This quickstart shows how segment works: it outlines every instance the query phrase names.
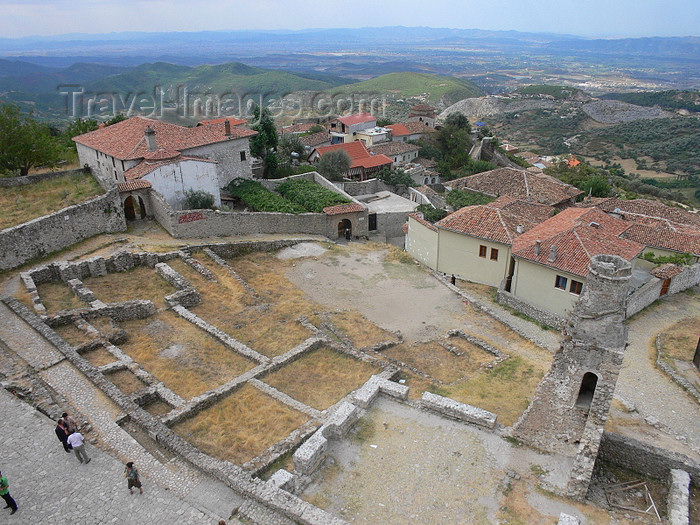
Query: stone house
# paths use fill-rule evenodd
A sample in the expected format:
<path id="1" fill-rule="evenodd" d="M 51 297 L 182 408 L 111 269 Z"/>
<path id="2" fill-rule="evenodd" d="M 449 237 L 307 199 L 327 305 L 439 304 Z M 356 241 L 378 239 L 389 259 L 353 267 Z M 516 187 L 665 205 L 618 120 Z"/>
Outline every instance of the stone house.
<path id="1" fill-rule="evenodd" d="M 505 195 L 518 199 L 553 206 L 558 209 L 563 209 L 574 205 L 577 197 L 585 193 L 574 186 L 562 182 L 555 178 L 545 174 L 527 170 L 504 167 L 453 180 L 445 183 L 449 188 L 464 189 L 494 197 Z"/>
<path id="2" fill-rule="evenodd" d="M 379 144 L 385 143 L 391 141 L 391 132 L 388 128 L 376 126 L 376 127 L 365 129 L 354 133 L 353 138 L 355 140 L 361 141 L 368 147 Z"/>
<path id="3" fill-rule="evenodd" d="M 524 232 L 531 229 L 554 213 L 554 209 L 549 206 L 522 201 L 504 196 L 489 204 L 465 207 L 430 226 L 413 215 L 409 217 L 407 242 L 406 246 L 409 253 L 437 271 L 455 276 L 462 279 L 497 287 L 503 283 L 511 269 L 511 251 L 514 239 Z"/>
<path id="4" fill-rule="evenodd" d="M 512 262 L 502 289 L 521 303 L 552 314 L 560 319 L 565 319 L 578 299 L 585 285 L 591 258 L 596 255 L 615 255 L 632 264 L 633 270 L 637 258 L 645 249 L 644 245 L 634 241 L 622 238 L 622 234 L 630 227 L 629 223 L 613 217 L 600 210 L 574 207 L 564 210 L 514 239 L 512 247 Z"/>
<path id="5" fill-rule="evenodd" d="M 426 125 L 420 122 L 405 122 L 386 126 L 391 130 L 392 139 L 390 140 L 397 142 L 409 142 L 416 141 L 437 131 L 434 128 Z"/>
<path id="6" fill-rule="evenodd" d="M 314 133 L 300 137 L 300 139 L 306 150 L 306 151 L 311 152 L 314 148 L 322 146 L 327 146 L 331 145 L 331 137 L 327 131 L 322 131 L 320 132 Z"/>
<path id="7" fill-rule="evenodd" d="M 426 104 L 418 104 L 413 106 L 412 106 L 408 116 L 407 123 L 416 122 L 429 127 L 434 128 L 437 116 L 436 108 Z"/>
<path id="8" fill-rule="evenodd" d="M 368 113 L 360 113 L 337 118 L 329 122 L 329 133 L 331 140 L 331 144 L 347 143 L 356 140 L 357 133 L 366 130 L 377 127 L 376 117 Z"/>
<path id="9" fill-rule="evenodd" d="M 133 117 L 127 120 L 72 138 L 76 143 L 80 164 L 89 166 L 95 175 L 103 184 L 112 186 L 131 182 L 144 177 L 156 191 L 163 192 L 175 207 L 181 204 L 180 196 L 186 189 L 202 189 L 219 198 L 218 190 L 237 177 L 252 178 L 249 139 L 257 133 L 240 125 L 232 126 L 229 119 L 220 119 L 191 128 L 142 117 Z M 129 206 L 128 199 L 135 195 L 124 193 L 122 200 L 126 210 Z"/>
<path id="10" fill-rule="evenodd" d="M 341 150 L 346 152 L 351 160 L 351 165 L 348 171 L 344 175 L 346 179 L 363 181 L 369 179 L 376 173 L 386 167 L 391 168 L 393 164 L 392 159 L 383 154 L 372 155 L 362 141 L 355 141 L 354 142 L 342 143 L 314 148 L 308 158 L 309 163 L 317 163 L 322 156 L 332 151 L 336 151 Z"/>
<path id="11" fill-rule="evenodd" d="M 418 156 L 419 146 L 412 144 L 397 142 L 386 142 L 386 143 L 375 145 L 368 148 L 371 154 L 383 154 L 392 159 L 395 165 L 400 166 L 414 161 Z"/>

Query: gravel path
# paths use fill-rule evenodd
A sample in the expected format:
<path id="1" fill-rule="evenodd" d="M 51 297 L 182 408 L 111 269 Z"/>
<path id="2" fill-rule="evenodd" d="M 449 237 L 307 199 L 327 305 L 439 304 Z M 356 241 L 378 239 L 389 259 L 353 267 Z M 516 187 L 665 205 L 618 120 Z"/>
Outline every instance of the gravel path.
<path id="1" fill-rule="evenodd" d="M 665 431 L 675 438 L 680 437 L 681 443 L 685 442 L 700 458 L 700 405 L 686 392 L 655 366 L 656 351 L 654 345 L 655 338 L 658 333 L 667 329 L 681 319 L 700 316 L 700 301 L 697 294 L 689 293 L 681 293 L 667 298 L 639 313 L 628 323 L 629 329 L 628 345 L 615 394 L 628 402 L 633 403 L 642 417 L 652 416 L 658 419 Z M 636 432 L 632 431 L 629 436 L 637 438 Z"/>

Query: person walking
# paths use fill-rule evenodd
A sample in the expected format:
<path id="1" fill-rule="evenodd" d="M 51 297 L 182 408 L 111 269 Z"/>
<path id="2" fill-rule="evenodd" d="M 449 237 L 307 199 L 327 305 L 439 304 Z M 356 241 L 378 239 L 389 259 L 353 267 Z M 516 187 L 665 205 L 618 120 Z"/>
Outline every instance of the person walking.
<path id="1" fill-rule="evenodd" d="M 141 484 L 139 475 L 138 470 L 134 467 L 133 462 L 128 462 L 125 467 L 124 476 L 127 480 L 128 489 L 131 495 L 133 493 L 132 488 L 134 487 L 138 488 L 141 494 L 143 494 L 142 484 Z"/>
<path id="2" fill-rule="evenodd" d="M 74 432 L 76 432 L 79 430 L 77 421 L 65 411 L 60 418 L 64 420 L 64 426 L 67 431 L 69 435 Z"/>
<path id="3" fill-rule="evenodd" d="M 17 511 L 18 507 L 15 501 L 12 497 L 9 492 L 9 483 L 6 477 L 0 471 L 0 497 L 2 497 L 6 503 L 6 506 L 3 508 L 8 508 L 12 509 L 10 515 L 14 514 Z"/>
<path id="4" fill-rule="evenodd" d="M 65 423 L 63 419 L 59 419 L 56 426 L 55 431 L 57 437 L 62 444 L 66 452 L 70 454 L 71 448 L 67 441 L 69 434 L 65 427 Z"/>
<path id="5" fill-rule="evenodd" d="M 67 443 L 71 446 L 77 458 L 80 463 L 88 463 L 92 460 L 88 456 L 85 450 L 84 443 L 84 439 L 83 435 L 79 432 L 74 432 L 69 435 L 67 439 Z"/>

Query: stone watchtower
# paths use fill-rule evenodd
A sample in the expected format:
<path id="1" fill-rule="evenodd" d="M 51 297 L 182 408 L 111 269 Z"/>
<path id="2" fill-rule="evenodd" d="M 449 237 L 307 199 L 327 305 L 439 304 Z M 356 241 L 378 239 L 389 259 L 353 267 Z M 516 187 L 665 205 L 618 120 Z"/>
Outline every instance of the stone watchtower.
<path id="1" fill-rule="evenodd" d="M 513 435 L 531 445 L 548 451 L 574 455 L 588 423 L 589 428 L 602 428 L 608 416 L 627 341 L 627 329 L 624 325 L 628 285 L 631 275 L 631 264 L 618 256 L 598 255 L 591 259 L 586 285 L 580 298 L 574 307 L 560 347 L 555 356 L 551 368 L 538 386 L 534 400 L 513 428 Z"/>

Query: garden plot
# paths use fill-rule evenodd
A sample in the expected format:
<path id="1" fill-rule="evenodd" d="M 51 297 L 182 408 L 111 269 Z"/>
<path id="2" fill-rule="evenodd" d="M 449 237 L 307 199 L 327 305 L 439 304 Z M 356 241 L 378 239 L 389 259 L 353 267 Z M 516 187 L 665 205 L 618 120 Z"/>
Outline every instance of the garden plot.
<path id="1" fill-rule="evenodd" d="M 293 348 L 311 336 L 311 332 L 297 321 L 303 310 L 309 312 L 308 305 L 303 304 L 292 297 L 283 297 L 262 293 L 258 300 L 253 299 L 238 281 L 225 274 L 225 270 L 219 268 L 215 274 L 218 282 L 208 281 L 185 263 L 179 260 L 168 263 L 194 285 L 202 296 L 202 304 L 191 308 L 192 312 L 254 350 L 269 357 L 275 357 Z M 301 298 L 301 292 L 296 293 Z M 203 261 L 203 257 L 197 260 Z"/>
<path id="2" fill-rule="evenodd" d="M 285 438 L 293 431 L 309 420 L 309 416 L 294 410 L 262 393 L 250 385 L 246 385 L 192 417 L 171 427 L 175 432 L 201 450 L 214 457 L 241 465 L 265 452 L 272 445 Z"/>
<path id="3" fill-rule="evenodd" d="M 318 410 L 324 410 L 341 400 L 344 396 L 364 384 L 378 370 L 369 364 L 345 355 L 330 348 L 324 347 L 307 354 L 262 379 L 268 384 L 297 400 Z"/>
<path id="4" fill-rule="evenodd" d="M 125 369 L 114 372 L 110 372 L 104 375 L 109 380 L 125 394 L 129 395 L 138 391 L 146 387 L 147 386 L 130 371 Z"/>
<path id="5" fill-rule="evenodd" d="M 177 394 L 186 399 L 199 395 L 233 379 L 253 367 L 254 363 L 236 353 L 190 323 L 171 311 L 164 311 L 146 319 L 122 322 L 121 326 L 128 334 L 127 342 L 120 345 L 121 349 L 145 369 Z"/>
<path id="6" fill-rule="evenodd" d="M 145 267 L 137 267 L 126 272 L 110 273 L 104 276 L 96 277 L 88 277 L 83 280 L 84 285 L 94 293 L 96 298 L 106 303 L 114 303 L 140 299 L 150 300 L 159 308 L 165 307 L 165 296 L 177 292 L 175 288 L 157 274 L 153 269 Z"/>
<path id="7" fill-rule="evenodd" d="M 69 287 L 61 281 L 51 281 L 53 282 L 44 283 L 37 286 L 37 291 L 42 303 L 45 307 L 49 315 L 53 315 L 63 310 L 71 310 L 88 306 L 75 296 Z"/>

